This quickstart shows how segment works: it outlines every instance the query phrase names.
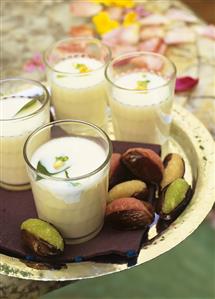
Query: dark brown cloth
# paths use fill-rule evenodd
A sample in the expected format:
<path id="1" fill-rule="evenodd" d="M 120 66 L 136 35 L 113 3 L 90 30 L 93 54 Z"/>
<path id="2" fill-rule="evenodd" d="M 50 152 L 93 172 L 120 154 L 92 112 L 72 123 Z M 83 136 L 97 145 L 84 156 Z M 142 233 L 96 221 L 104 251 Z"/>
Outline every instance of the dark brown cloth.
<path id="1" fill-rule="evenodd" d="M 84 243 L 75 245 L 66 245 L 63 255 L 51 259 L 51 261 L 64 263 L 65 262 L 74 261 L 78 262 L 82 260 L 88 260 L 96 258 L 102 258 L 105 262 L 120 261 L 122 257 L 128 259 L 137 256 L 141 245 L 145 238 L 147 233 L 147 229 L 143 230 L 129 231 L 120 231 L 113 229 L 106 223 L 100 233 L 94 238 Z M 0 252 L 12 256 L 33 260 L 50 261 L 50 260 L 33 256 L 27 249 L 22 246 L 20 235 L 20 227 L 22 222 L 28 218 L 37 218 L 37 215 L 31 190 L 27 191 L 20 191 L 16 192 L 12 191 L 8 191 L 1 188 L 0 191 Z M 160 155 L 161 148 L 157 145 L 151 145 L 136 143 L 113 141 L 113 151 L 122 153 L 129 148 L 134 147 L 141 147 L 150 148 Z"/>

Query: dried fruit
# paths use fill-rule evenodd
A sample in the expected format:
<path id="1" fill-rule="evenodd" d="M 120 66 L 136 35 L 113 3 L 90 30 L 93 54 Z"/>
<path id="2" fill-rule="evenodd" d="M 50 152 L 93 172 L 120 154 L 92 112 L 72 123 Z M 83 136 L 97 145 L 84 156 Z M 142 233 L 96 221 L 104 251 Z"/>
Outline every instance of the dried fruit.
<path id="1" fill-rule="evenodd" d="M 113 153 L 111 159 L 110 166 L 109 183 L 109 187 L 110 189 L 117 184 L 127 180 L 132 179 L 132 176 L 129 171 L 121 161 L 121 159 L 122 155 L 119 153 Z"/>
<path id="2" fill-rule="evenodd" d="M 183 179 L 182 178 L 178 178 L 170 184 L 164 188 L 159 199 L 158 203 L 157 210 L 161 218 L 165 220 L 171 220 L 176 219 L 179 214 L 183 211 L 189 202 L 191 198 L 191 194 L 192 194 L 190 185 Z"/>
<path id="3" fill-rule="evenodd" d="M 147 198 L 148 193 L 148 189 L 147 185 L 143 182 L 139 180 L 131 180 L 129 181 L 123 182 L 114 186 L 109 192 L 109 198 L 108 202 L 110 202 L 116 199 L 126 197 L 133 197 L 141 199 Z"/>
<path id="4" fill-rule="evenodd" d="M 139 148 L 132 148 L 128 150 L 122 155 L 122 160 L 123 162 L 127 167 L 135 176 L 143 181 L 151 183 L 155 183 L 159 184 L 162 179 L 164 169 L 163 164 L 159 156 L 153 151 L 149 149 Z"/>
<path id="5" fill-rule="evenodd" d="M 156 225 L 156 229 L 158 234 L 160 234 L 170 226 L 170 225 L 173 221 L 171 220 L 167 221 L 169 220 L 165 220 L 160 218 L 159 219 Z"/>
<path id="6" fill-rule="evenodd" d="M 135 198 L 123 198 L 117 199 L 113 201 L 107 206 L 106 211 L 106 218 L 109 223 L 114 227 L 118 229 L 125 230 L 133 230 L 143 228 L 152 223 L 154 218 L 154 211 L 150 203 L 144 202 L 139 200 Z"/>
<path id="7" fill-rule="evenodd" d="M 111 157 L 110 166 L 110 175 L 109 173 L 110 179 L 116 171 L 120 164 L 121 158 L 121 154 L 119 153 L 113 153 Z"/>
<path id="8" fill-rule="evenodd" d="M 164 169 L 163 178 L 160 185 L 162 189 L 178 178 L 182 178 L 185 172 L 185 164 L 183 159 L 180 155 L 175 153 L 171 153 L 166 156 L 163 162 L 164 166 Z"/>
<path id="9" fill-rule="evenodd" d="M 64 249 L 64 243 L 63 239 L 60 234 L 55 228 L 55 227 L 50 224 L 49 223 L 39 219 L 28 219 L 23 222 L 21 226 L 21 235 L 23 243 L 30 249 L 35 253 L 40 256 L 49 256 L 58 255 L 62 253 Z"/>
<path id="10" fill-rule="evenodd" d="M 154 184 L 149 184 L 148 187 L 148 192 L 147 199 L 143 199 L 145 201 L 150 203 L 153 207 L 156 207 L 157 201 L 158 199 L 156 195 L 157 195 L 157 186 Z M 136 198 L 141 199 L 139 196 L 135 196 Z"/>

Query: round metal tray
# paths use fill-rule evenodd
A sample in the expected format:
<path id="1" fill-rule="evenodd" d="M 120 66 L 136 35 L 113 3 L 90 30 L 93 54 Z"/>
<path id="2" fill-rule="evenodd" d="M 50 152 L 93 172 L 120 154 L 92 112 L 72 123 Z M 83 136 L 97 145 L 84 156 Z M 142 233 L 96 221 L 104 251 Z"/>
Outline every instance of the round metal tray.
<path id="1" fill-rule="evenodd" d="M 186 168 L 185 178 L 194 186 L 195 190 L 192 200 L 186 209 L 169 228 L 160 235 L 154 238 L 151 244 L 145 246 L 141 249 L 136 266 L 144 263 L 166 252 L 176 246 L 191 234 L 202 222 L 212 208 L 215 198 L 215 182 L 214 178 L 215 170 L 215 144 L 211 136 L 205 127 L 191 114 L 186 110 L 175 104 L 173 112 L 173 123 L 171 133 L 171 139 L 167 148 L 162 151 L 164 156 L 168 152 L 175 152 L 179 153 L 185 158 Z M 90 262 L 72 263 L 68 263 L 66 269 L 56 270 L 37 270 L 29 267 L 19 260 L 19 259 L 0 254 L 0 274 L 26 279 L 46 281 L 56 281 L 77 280 L 96 277 L 128 269 L 127 264 L 110 264 Z M 114 137 L 112 131 L 112 124 L 110 123 L 109 129 L 111 137 Z M 154 236 L 153 227 L 150 231 L 150 237 Z"/>

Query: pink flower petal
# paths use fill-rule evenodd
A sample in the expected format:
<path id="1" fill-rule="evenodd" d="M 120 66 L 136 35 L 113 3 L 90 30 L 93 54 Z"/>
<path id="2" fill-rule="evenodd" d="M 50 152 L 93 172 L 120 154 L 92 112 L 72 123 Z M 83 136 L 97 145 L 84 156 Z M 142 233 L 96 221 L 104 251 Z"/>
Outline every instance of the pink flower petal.
<path id="1" fill-rule="evenodd" d="M 201 25 L 203 26 L 198 26 L 196 29 L 197 33 L 201 34 L 202 35 L 212 39 L 215 40 L 215 25 Z"/>
<path id="2" fill-rule="evenodd" d="M 62 52 L 67 53 L 82 52 L 83 50 L 83 46 L 80 44 L 68 43 L 64 43 L 66 44 L 59 45 L 57 48 L 58 51 Z"/>
<path id="3" fill-rule="evenodd" d="M 145 17 L 151 15 L 151 13 L 149 11 L 145 10 L 144 6 L 142 5 L 138 5 L 135 7 L 135 11 L 139 17 Z"/>
<path id="4" fill-rule="evenodd" d="M 125 58 L 123 59 L 119 60 L 121 61 L 116 61 L 113 65 L 113 67 L 118 67 L 125 66 L 127 64 L 131 61 L 131 58 Z M 119 55 L 115 55 L 113 56 L 117 56 Z"/>
<path id="5" fill-rule="evenodd" d="M 151 38 L 139 44 L 139 50 L 142 51 L 147 51 L 154 52 L 158 53 L 163 54 L 166 52 L 167 47 L 163 39 L 162 39 L 158 37 L 153 37 L 155 38 Z"/>
<path id="6" fill-rule="evenodd" d="M 131 26 L 126 27 L 122 29 L 120 37 L 120 41 L 122 44 L 131 45 L 137 44 L 139 40 L 139 26 L 135 25 L 131 25 Z"/>
<path id="7" fill-rule="evenodd" d="M 136 67 L 144 69 L 146 71 L 155 71 L 157 72 L 161 70 L 163 66 L 163 62 L 159 57 L 141 56 L 132 59 L 132 62 Z"/>
<path id="8" fill-rule="evenodd" d="M 110 6 L 107 10 L 108 13 L 111 19 L 119 21 L 123 18 L 123 9 L 121 7 L 113 6 L 111 8 Z"/>
<path id="9" fill-rule="evenodd" d="M 164 55 L 166 53 L 167 47 L 166 43 L 163 41 L 163 43 L 161 43 L 159 48 L 156 52 L 162 55 Z"/>
<path id="10" fill-rule="evenodd" d="M 36 70 L 36 66 L 32 63 L 27 62 L 27 63 L 24 64 L 23 69 L 25 71 L 31 73 L 35 71 Z"/>
<path id="11" fill-rule="evenodd" d="M 141 40 L 145 40 L 153 37 L 164 37 L 165 32 L 162 26 L 151 26 L 145 27 L 146 26 L 142 27 L 140 34 L 140 38 Z"/>
<path id="12" fill-rule="evenodd" d="M 194 32 L 190 29 L 186 27 L 182 28 L 178 27 L 168 32 L 167 33 L 164 39 L 167 44 L 169 45 L 185 43 L 190 43 L 194 42 L 196 37 Z"/>
<path id="13" fill-rule="evenodd" d="M 97 14 L 102 10 L 102 6 L 98 4 L 88 1 L 83 1 L 75 0 L 77 1 L 73 1 L 70 5 L 70 10 L 73 15 L 77 17 L 89 17 L 93 16 Z"/>
<path id="14" fill-rule="evenodd" d="M 169 19 L 165 16 L 158 14 L 154 14 L 147 16 L 139 21 L 144 25 L 164 25 L 168 23 L 169 23 Z"/>
<path id="15" fill-rule="evenodd" d="M 42 64 L 38 66 L 38 69 L 42 72 L 46 71 L 45 70 L 45 66 L 46 65 Z"/>
<path id="16" fill-rule="evenodd" d="M 23 69 L 27 72 L 34 72 L 36 70 L 43 71 L 45 70 L 45 66 L 43 62 L 41 53 L 37 52 L 38 53 L 35 53 L 31 59 L 30 59 L 24 64 Z"/>
<path id="17" fill-rule="evenodd" d="M 88 37 L 92 37 L 94 36 L 94 32 L 92 28 L 85 24 L 81 24 L 83 25 L 73 26 L 69 29 L 69 35 L 73 37 L 78 37 L 83 36 Z"/>
<path id="18" fill-rule="evenodd" d="M 136 46 L 128 45 L 119 45 L 112 48 L 112 51 L 113 57 L 117 57 L 117 56 L 131 52 L 135 52 L 137 51 L 137 47 Z M 128 59 L 126 59 L 116 64 L 119 65 L 123 65 L 128 62 L 130 58 Z"/>
<path id="19" fill-rule="evenodd" d="M 176 83 L 175 90 L 176 92 L 180 92 L 187 91 L 193 88 L 198 84 L 199 80 L 198 78 L 194 78 L 187 76 L 183 77 L 180 77 L 176 79 Z"/>
<path id="20" fill-rule="evenodd" d="M 198 22 L 198 18 L 194 15 L 192 14 L 188 11 L 183 10 L 174 8 L 173 8 L 169 10 L 166 16 L 170 19 L 174 21 L 176 21 L 174 20 L 183 21 L 189 23 L 194 23 Z"/>
<path id="21" fill-rule="evenodd" d="M 120 28 L 115 29 L 107 33 L 102 36 L 102 41 L 107 45 L 111 47 L 112 47 L 119 44 L 120 42 L 120 37 L 122 30 L 121 26 Z"/>
<path id="22" fill-rule="evenodd" d="M 119 45 L 126 45 L 124 46 L 134 45 L 138 43 L 139 39 L 139 27 L 135 25 L 130 25 L 132 26 L 125 27 L 121 27 L 111 31 L 103 35 L 102 38 L 103 42 L 107 45 L 111 47 Z"/>
<path id="23" fill-rule="evenodd" d="M 36 63 L 40 64 L 42 61 L 42 57 L 41 53 L 37 52 L 33 55 L 32 60 L 35 64 Z"/>

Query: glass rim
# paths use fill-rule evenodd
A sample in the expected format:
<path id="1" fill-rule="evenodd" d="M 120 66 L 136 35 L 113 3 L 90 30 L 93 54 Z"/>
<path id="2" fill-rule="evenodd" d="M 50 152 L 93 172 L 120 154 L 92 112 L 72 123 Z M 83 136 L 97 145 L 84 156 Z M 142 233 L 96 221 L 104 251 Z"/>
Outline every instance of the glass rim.
<path id="1" fill-rule="evenodd" d="M 78 77 L 82 77 L 90 74 L 91 73 L 101 70 L 101 69 L 106 67 L 110 61 L 112 56 L 112 53 L 110 47 L 102 42 L 102 41 L 96 38 L 86 37 L 72 37 L 70 38 L 66 38 L 58 41 L 50 45 L 43 53 L 43 60 L 46 66 L 56 73 L 61 74 L 70 75 Z M 101 45 L 106 50 L 107 50 L 108 55 L 108 59 L 107 62 L 103 63 L 102 64 L 102 65 L 95 69 L 89 72 L 83 73 L 77 73 L 60 71 L 56 70 L 48 61 L 47 57 L 49 52 L 53 49 L 57 47 L 57 45 L 70 40 L 73 41 L 91 41 Z"/>
<path id="2" fill-rule="evenodd" d="M 132 89 L 130 88 L 123 87 L 117 84 L 112 80 L 110 78 L 108 74 L 108 71 L 111 66 L 118 61 L 119 61 L 124 58 L 124 59 L 129 58 L 134 58 L 140 56 L 151 56 L 158 57 L 162 59 L 170 64 L 172 68 L 172 72 L 169 79 L 164 83 L 156 87 L 148 88 L 147 87 L 147 92 L 150 91 L 156 90 L 163 87 L 168 85 L 171 81 L 172 80 L 176 78 L 177 69 L 176 68 L 175 64 L 168 58 L 163 55 L 157 53 L 144 51 L 134 51 L 136 52 L 131 52 L 124 54 L 118 56 L 112 60 L 108 63 L 105 69 L 105 77 L 108 82 L 115 87 L 122 90 L 139 93 L 145 93 L 145 90 Z"/>
<path id="3" fill-rule="evenodd" d="M 48 123 L 39 127 L 30 134 L 26 140 L 23 149 L 23 153 L 24 159 L 29 168 L 41 177 L 45 179 L 56 181 L 59 181 L 70 182 L 79 180 L 84 179 L 97 173 L 100 171 L 107 165 L 111 158 L 112 152 L 112 143 L 109 137 L 106 132 L 94 124 L 79 120 L 66 119 L 64 120 L 59 120 Z M 96 130 L 97 131 L 99 131 L 106 140 L 108 145 L 108 152 L 106 157 L 103 163 L 98 167 L 92 171 L 86 174 L 79 176 L 71 178 L 63 178 L 51 176 L 46 175 L 39 172 L 37 170 L 31 163 L 28 158 L 27 154 L 27 150 L 28 144 L 34 135 L 46 128 L 51 127 L 57 124 L 61 124 L 64 123 L 73 123 L 86 125 Z"/>
<path id="4" fill-rule="evenodd" d="M 21 77 L 11 77 L 13 78 L 8 78 L 2 79 L 0 80 L 0 84 L 5 83 L 3 82 L 16 81 L 25 81 L 31 83 L 40 87 L 44 91 L 45 99 L 43 104 L 35 111 L 34 112 L 24 116 L 20 117 L 5 119 L 1 119 L 0 117 L 0 122 L 8 121 L 9 122 L 15 122 L 21 120 L 27 119 L 33 117 L 33 116 L 38 114 L 42 111 L 49 101 L 50 97 L 48 90 L 45 85 L 44 85 L 40 82 L 35 80 Z"/>

